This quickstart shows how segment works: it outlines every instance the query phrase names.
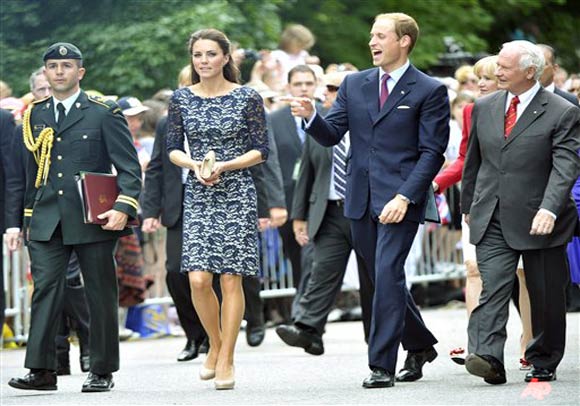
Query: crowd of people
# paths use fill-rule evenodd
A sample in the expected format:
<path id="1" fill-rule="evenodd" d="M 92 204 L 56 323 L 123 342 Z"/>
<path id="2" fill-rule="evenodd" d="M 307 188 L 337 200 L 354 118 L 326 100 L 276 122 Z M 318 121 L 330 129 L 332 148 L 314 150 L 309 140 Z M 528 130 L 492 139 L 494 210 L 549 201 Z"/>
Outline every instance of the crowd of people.
<path id="1" fill-rule="evenodd" d="M 522 320 L 520 368 L 527 371 L 525 380 L 553 381 L 564 352 L 565 312 L 578 293 L 580 244 L 578 223 L 580 158 L 579 78 L 558 68 L 556 51 L 550 45 L 518 41 L 506 42 L 498 53 L 457 69 L 454 78 L 432 78 L 413 66 L 409 58 L 419 38 L 419 27 L 412 17 L 401 13 L 378 14 L 371 28 L 369 44 L 373 68 L 361 71 L 348 62 L 320 66 L 320 60 L 309 53 L 316 40 L 306 27 L 292 24 L 282 33 L 279 49 L 255 53 L 238 48 L 218 29 L 199 29 L 189 39 L 190 63 L 179 72 L 177 90 L 163 89 L 143 102 L 129 94 L 118 98 L 80 89 L 85 70 L 82 51 L 65 41 L 51 45 L 43 55 L 43 66 L 30 75 L 30 97 L 12 98 L 8 86 L 0 82 L 2 176 L 7 246 L 13 251 L 27 244 L 34 287 L 25 365 L 30 371 L 24 378 L 12 378 L 8 384 L 16 389 L 57 390 L 57 375 L 70 374 L 67 343 L 72 328 L 81 340 L 81 369 L 88 373 L 82 392 L 105 392 L 114 388 L 113 373 L 119 369 L 119 339 L 136 333 L 125 329 L 126 308 L 141 302 L 152 281 L 143 274 L 143 236 L 166 227 L 166 284 L 187 339 L 177 361 L 189 361 L 207 353 L 199 372 L 200 380 L 214 380 L 216 390 L 235 388 L 235 347 L 242 321 L 245 317 L 248 345 L 259 346 L 265 335 L 264 305 L 260 298 L 260 229 L 278 229 L 297 293 L 293 299 L 273 303 L 281 319 L 275 331 L 284 343 L 316 356 L 324 354 L 324 327 L 340 290 L 351 251 L 356 253 L 364 334 L 368 347 L 369 376 L 361 384 L 366 388 L 384 388 L 422 379 L 424 364 L 435 361 L 437 340 L 425 324 L 406 283 L 405 263 L 428 212 L 436 211 L 431 194 L 460 193 L 461 241 L 466 268 L 467 345 L 450 350 L 451 359 L 491 385 L 506 383 L 503 355 L 509 301 L 513 299 Z M 85 217 L 76 177 L 81 172 L 115 174 L 119 193 L 109 210 L 97 216 L 102 224 L 91 224 Z M 241 84 L 239 66 L 248 58 L 256 58 L 248 82 Z M 408 352 L 402 368 L 396 372 L 399 344 Z M 127 228 L 128 220 L 140 218 L 141 228 Z"/>

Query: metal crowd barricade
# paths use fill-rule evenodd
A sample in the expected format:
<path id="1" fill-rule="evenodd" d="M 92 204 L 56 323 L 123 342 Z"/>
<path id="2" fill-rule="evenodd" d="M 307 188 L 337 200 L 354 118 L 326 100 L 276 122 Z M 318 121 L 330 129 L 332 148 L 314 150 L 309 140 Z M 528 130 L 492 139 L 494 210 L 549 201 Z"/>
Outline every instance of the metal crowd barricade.
<path id="1" fill-rule="evenodd" d="M 30 323 L 30 298 L 28 290 L 27 271 L 29 262 L 26 250 L 22 248 L 14 252 L 10 252 L 3 238 L 3 262 L 4 284 L 3 288 L 5 292 L 6 303 L 5 316 L 9 319 L 13 334 L 12 338 L 5 338 L 5 341 L 11 341 L 19 343 L 23 343 L 27 341 L 28 334 Z"/>
<path id="2" fill-rule="evenodd" d="M 415 272 L 407 278 L 410 283 L 426 284 L 432 282 L 463 278 L 465 273 L 461 252 L 458 242 L 460 238 L 460 230 L 450 230 L 447 226 L 427 223 L 418 239 L 418 250 L 414 259 Z M 30 304 L 29 285 L 26 277 L 29 261 L 25 248 L 13 253 L 8 252 L 7 247 L 3 243 L 4 280 L 7 308 L 5 312 L 15 336 L 7 341 L 26 342 L 30 323 Z M 290 262 L 284 258 L 281 240 L 277 230 L 271 229 L 261 233 L 260 240 L 262 290 L 260 294 L 263 299 L 267 299 L 294 295 L 296 291 L 292 277 L 292 270 Z M 147 299 L 140 306 L 159 304 L 172 304 L 172 299 L 167 294 L 167 288 L 156 288 L 159 295 Z M 162 240 L 157 242 L 164 251 L 166 241 Z M 165 262 L 165 255 L 159 255 L 156 260 Z M 164 283 L 164 278 L 158 277 L 156 283 Z M 156 267 L 164 272 L 163 266 L 158 263 Z M 166 233 L 159 233 L 160 238 L 164 238 Z"/>

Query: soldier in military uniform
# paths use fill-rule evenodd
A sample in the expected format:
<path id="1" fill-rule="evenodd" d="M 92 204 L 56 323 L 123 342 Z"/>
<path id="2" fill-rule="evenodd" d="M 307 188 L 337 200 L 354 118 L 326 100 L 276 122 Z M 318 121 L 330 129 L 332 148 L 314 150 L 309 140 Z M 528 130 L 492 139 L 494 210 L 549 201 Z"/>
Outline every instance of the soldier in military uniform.
<path id="1" fill-rule="evenodd" d="M 113 253 L 118 238 L 133 232 L 125 226 L 128 219 L 136 217 L 141 183 L 139 163 L 126 122 L 118 106 L 113 102 L 88 97 L 79 87 L 85 72 L 82 63 L 82 54 L 76 46 L 66 43 L 56 43 L 49 47 L 43 57 L 46 76 L 53 90 L 53 96 L 36 102 L 23 116 L 23 135 L 26 148 L 32 153 L 28 158 L 24 216 L 24 232 L 29 251 L 34 288 L 31 311 L 31 324 L 24 367 L 31 369 L 25 378 L 11 378 L 9 385 L 18 389 L 57 390 L 55 339 L 62 311 L 66 269 L 72 252 L 77 254 L 83 275 L 90 312 L 90 372 L 82 387 L 83 392 L 109 391 L 114 386 L 112 375 L 119 367 L 118 323 L 117 319 L 118 291 Z M 107 221 L 104 225 L 85 224 L 75 177 L 81 171 L 103 173 L 111 173 L 113 165 L 116 169 L 119 194 L 113 208 L 98 217 Z"/>

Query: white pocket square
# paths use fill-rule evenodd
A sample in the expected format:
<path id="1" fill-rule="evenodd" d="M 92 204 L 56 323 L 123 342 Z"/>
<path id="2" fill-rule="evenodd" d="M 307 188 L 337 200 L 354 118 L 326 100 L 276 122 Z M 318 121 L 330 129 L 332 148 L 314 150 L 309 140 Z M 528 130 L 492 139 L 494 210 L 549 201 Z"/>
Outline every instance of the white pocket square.
<path id="1" fill-rule="evenodd" d="M 405 105 L 401 105 L 396 107 L 398 108 L 396 109 L 409 109 L 412 107 Z"/>

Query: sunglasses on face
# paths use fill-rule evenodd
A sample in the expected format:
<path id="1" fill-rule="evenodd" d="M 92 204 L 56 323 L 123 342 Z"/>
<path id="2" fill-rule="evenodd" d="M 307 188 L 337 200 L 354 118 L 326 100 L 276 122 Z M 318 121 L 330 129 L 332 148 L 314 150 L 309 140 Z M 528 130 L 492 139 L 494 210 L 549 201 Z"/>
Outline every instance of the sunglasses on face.
<path id="1" fill-rule="evenodd" d="M 332 85 L 326 85 L 326 89 L 330 92 L 337 92 L 339 88 L 339 87 Z"/>

